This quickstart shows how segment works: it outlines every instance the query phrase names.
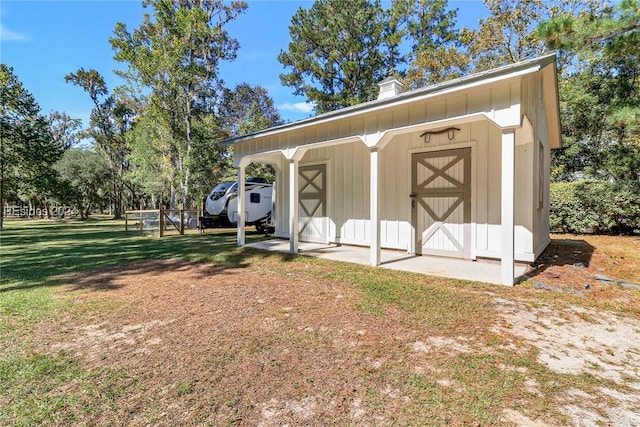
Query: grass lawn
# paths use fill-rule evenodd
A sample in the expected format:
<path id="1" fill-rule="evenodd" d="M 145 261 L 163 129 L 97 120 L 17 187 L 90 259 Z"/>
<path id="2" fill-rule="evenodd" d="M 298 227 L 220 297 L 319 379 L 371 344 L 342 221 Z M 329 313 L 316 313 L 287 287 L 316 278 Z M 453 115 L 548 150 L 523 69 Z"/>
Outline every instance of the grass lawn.
<path id="1" fill-rule="evenodd" d="M 125 233 L 123 222 L 101 219 L 83 221 L 7 221 L 0 237 L 0 425 L 121 425 L 125 424 L 198 425 L 496 425 L 599 425 L 640 425 L 640 309 L 640 239 L 635 237 L 587 236 L 556 236 L 529 281 L 512 288 L 451 280 L 337 262 L 236 248 L 234 231 L 224 230 L 158 239 Z M 248 232 L 248 241 L 264 237 Z"/>

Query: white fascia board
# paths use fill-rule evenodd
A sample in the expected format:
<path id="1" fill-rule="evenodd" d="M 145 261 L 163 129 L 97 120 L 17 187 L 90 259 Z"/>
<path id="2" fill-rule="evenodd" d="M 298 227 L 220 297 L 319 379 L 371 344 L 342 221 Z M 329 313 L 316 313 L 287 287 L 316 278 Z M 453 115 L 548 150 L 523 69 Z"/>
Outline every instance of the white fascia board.
<path id="1" fill-rule="evenodd" d="M 377 100 L 338 110 L 292 123 L 283 125 L 252 134 L 222 141 L 222 145 L 231 145 L 254 139 L 275 135 L 282 133 L 296 131 L 341 119 L 346 119 L 370 113 L 414 103 L 419 103 L 435 97 L 463 91 L 512 79 L 540 71 L 545 64 L 542 59 L 555 58 L 554 54 L 539 60 L 534 60 L 464 77 L 444 82 L 411 92 L 404 93 L 392 98 Z"/>

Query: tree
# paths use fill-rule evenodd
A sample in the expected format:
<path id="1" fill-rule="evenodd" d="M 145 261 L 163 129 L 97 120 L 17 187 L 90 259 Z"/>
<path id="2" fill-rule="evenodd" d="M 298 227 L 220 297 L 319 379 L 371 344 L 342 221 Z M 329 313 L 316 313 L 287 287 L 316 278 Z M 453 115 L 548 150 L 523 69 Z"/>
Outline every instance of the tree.
<path id="1" fill-rule="evenodd" d="M 338 0 L 316 0 L 309 10 L 300 8 L 293 17 L 289 29 L 291 40 L 286 51 L 281 51 L 277 59 L 283 66 L 291 68 L 291 72 L 280 74 L 281 82 L 286 86 L 293 87 L 295 95 L 304 95 L 311 102 L 315 104 L 316 113 L 323 113 L 374 99 L 377 95 L 377 83 L 383 79 L 388 71 L 383 50 L 384 43 L 382 10 L 379 1 L 357 0 L 346 1 Z"/>
<path id="2" fill-rule="evenodd" d="M 138 118 L 132 129 L 125 135 L 126 143 L 129 148 L 128 161 L 132 166 L 127 175 L 127 179 L 141 189 L 142 200 L 149 199 L 152 207 L 157 207 L 158 202 L 170 197 L 170 189 L 175 183 L 174 172 L 170 164 L 170 140 L 169 131 L 159 118 L 154 115 L 152 111 L 147 111 Z"/>
<path id="3" fill-rule="evenodd" d="M 121 218 L 124 207 L 124 193 L 126 185 L 124 177 L 129 165 L 126 163 L 127 149 L 125 143 L 124 135 L 130 127 L 133 114 L 133 109 L 128 98 L 123 93 L 110 94 L 107 86 L 101 74 L 97 70 L 80 68 L 76 73 L 71 73 L 65 76 L 65 80 L 82 88 L 88 93 L 94 105 L 91 113 L 89 126 L 85 134 L 94 140 L 98 151 L 102 152 L 107 156 L 111 170 L 113 212 L 115 218 Z"/>
<path id="4" fill-rule="evenodd" d="M 582 174 L 588 177 L 603 179 L 640 179 L 640 138 L 639 134 L 640 112 L 640 7 L 637 0 L 624 0 L 616 5 L 590 9 L 577 14 L 564 13 L 540 24 L 537 34 L 549 43 L 550 47 L 578 56 L 581 60 L 572 71 L 571 75 L 562 82 L 561 91 L 564 148 L 554 154 L 556 163 L 565 167 L 557 169 L 568 173 L 558 175 L 558 179 L 574 179 Z"/>
<path id="5" fill-rule="evenodd" d="M 130 33 L 124 23 L 118 23 L 110 42 L 115 52 L 114 58 L 128 65 L 127 71 L 117 73 L 128 80 L 131 90 L 139 94 L 144 93 L 155 112 L 163 116 L 163 123 L 169 131 L 170 157 L 170 166 L 174 171 L 179 183 L 179 188 L 172 187 L 172 204 L 174 203 L 176 191 L 180 192 L 183 208 L 188 208 L 191 202 L 192 168 L 194 161 L 194 120 L 202 115 L 213 112 L 218 88 L 221 82 L 217 74 L 220 61 L 235 59 L 238 42 L 229 35 L 225 27 L 248 7 L 244 1 L 227 3 L 220 0 L 150 0 L 143 3 L 145 7 L 151 6 L 154 10 L 153 19 L 145 13 L 141 26 Z"/>
<path id="6" fill-rule="evenodd" d="M 475 30 L 465 30 L 465 37 L 469 42 L 469 56 L 473 58 L 472 65 L 477 72 L 541 56 L 549 52 L 549 48 L 537 33 L 537 28 L 541 22 L 563 14 L 576 14 L 597 9 L 601 3 L 596 0 L 561 0 L 551 3 L 541 0 L 483 0 L 490 13 L 488 17 L 480 20 L 479 28 Z M 567 66 L 571 64 L 573 57 L 565 52 L 560 52 L 558 67 L 561 71 Z"/>
<path id="7" fill-rule="evenodd" d="M 191 165 L 192 171 L 194 178 L 191 191 L 194 199 L 200 201 L 206 197 L 214 186 L 221 182 L 226 175 L 233 170 L 231 157 L 229 152 L 229 148 L 220 144 L 220 142 L 228 137 L 228 133 L 224 130 L 221 119 L 215 115 L 210 114 L 205 116 L 199 117 L 194 121 L 193 132 L 193 156 L 194 160 Z"/>
<path id="8" fill-rule="evenodd" d="M 233 89 L 225 88 L 223 91 L 222 101 L 219 108 L 219 114 L 221 119 L 225 125 L 225 129 L 230 137 L 234 137 L 245 134 L 259 131 L 276 125 L 284 124 L 280 115 L 266 89 L 261 86 L 252 86 L 246 83 L 240 83 Z"/>
<path id="9" fill-rule="evenodd" d="M 228 136 L 233 137 L 260 131 L 284 123 L 281 117 L 266 89 L 260 86 L 252 86 L 243 82 L 232 89 L 225 88 L 219 110 L 220 119 Z M 273 183 L 275 179 L 275 172 L 272 165 L 253 163 L 248 166 L 247 171 L 248 176 L 262 177 Z"/>
<path id="10" fill-rule="evenodd" d="M 58 144 L 65 150 L 69 149 L 78 143 L 80 138 L 79 134 L 82 124 L 82 120 L 72 118 L 65 113 L 56 111 L 49 115 L 48 125 L 50 133 L 54 141 Z"/>
<path id="11" fill-rule="evenodd" d="M 58 173 L 61 179 L 60 192 L 59 197 L 65 202 L 72 202 L 77 207 L 83 220 L 88 217 L 94 204 L 101 202 L 101 191 L 109 182 L 111 171 L 110 165 L 101 153 L 85 149 L 75 149 L 73 148 L 66 151 L 62 157 L 55 165 L 55 169 Z"/>
<path id="12" fill-rule="evenodd" d="M 571 51 L 579 55 L 593 72 L 592 64 L 597 63 L 601 73 L 606 73 L 617 83 L 616 103 L 612 105 L 611 120 L 617 124 L 629 127 L 637 136 L 638 124 L 640 120 L 640 2 L 636 0 L 623 0 L 615 6 L 606 5 L 602 8 L 578 15 L 564 14 L 540 24 L 538 33 L 552 48 Z"/>
<path id="13" fill-rule="evenodd" d="M 393 8 L 400 8 L 406 16 L 405 20 L 406 24 L 405 39 L 411 46 L 406 60 L 409 65 L 406 75 L 405 82 L 409 87 L 418 88 L 430 84 L 464 75 L 468 68 L 470 59 L 462 47 L 468 43 L 468 33 L 457 31 L 455 27 L 457 10 L 447 10 L 447 0 L 396 0 L 392 5 L 390 12 L 393 16 Z"/>
<path id="14" fill-rule="evenodd" d="M 295 94 L 306 96 L 308 100 L 316 105 L 316 112 L 321 113 L 376 99 L 378 92 L 377 82 L 391 76 L 404 78 L 406 88 L 415 88 L 461 75 L 467 70 L 470 61 L 463 47 L 469 34 L 455 30 L 456 10 L 449 10 L 447 0 L 394 0 L 388 8 L 382 9 L 380 0 L 360 0 L 347 2 L 339 0 L 316 0 L 309 10 L 299 9 L 292 19 L 289 29 L 291 40 L 287 50 L 280 53 L 277 59 L 286 67 L 290 67 L 291 71 L 280 76 L 282 83 L 295 89 Z"/>
<path id="15" fill-rule="evenodd" d="M 61 156 L 62 148 L 49 134 L 47 121 L 41 114 L 39 106 L 31 94 L 27 91 L 14 73 L 12 68 L 0 63 L 0 230 L 3 226 L 4 214 L 4 203 L 8 198 L 16 200 L 19 194 L 27 195 L 33 198 L 37 198 L 39 203 L 46 204 L 55 184 L 55 175 L 51 169 L 52 164 Z"/>

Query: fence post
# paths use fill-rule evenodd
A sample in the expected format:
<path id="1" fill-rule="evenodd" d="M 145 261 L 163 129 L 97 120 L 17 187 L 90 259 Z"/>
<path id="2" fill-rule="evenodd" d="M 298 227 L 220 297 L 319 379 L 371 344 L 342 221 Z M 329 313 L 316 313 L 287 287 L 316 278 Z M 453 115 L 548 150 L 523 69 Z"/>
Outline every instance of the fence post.
<path id="1" fill-rule="evenodd" d="M 128 213 L 129 212 L 125 211 L 125 232 L 129 231 L 128 230 Z"/>
<path id="2" fill-rule="evenodd" d="M 164 218 L 164 214 L 162 205 L 160 205 L 159 214 L 159 237 L 163 237 L 164 235 L 164 222 L 165 224 Z"/>
<path id="3" fill-rule="evenodd" d="M 139 222 L 140 232 L 140 236 L 143 236 L 143 229 L 144 225 L 143 222 L 143 216 L 142 211 L 139 211 Z"/>
<path id="4" fill-rule="evenodd" d="M 181 209 L 180 212 L 180 234 L 183 235 L 184 235 L 184 209 Z"/>

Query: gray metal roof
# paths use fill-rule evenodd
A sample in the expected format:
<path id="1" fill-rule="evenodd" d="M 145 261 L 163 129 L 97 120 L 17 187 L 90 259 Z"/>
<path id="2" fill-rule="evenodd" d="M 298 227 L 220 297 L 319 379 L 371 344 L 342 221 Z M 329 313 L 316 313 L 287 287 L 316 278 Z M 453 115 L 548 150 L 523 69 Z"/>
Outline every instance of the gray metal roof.
<path id="1" fill-rule="evenodd" d="M 334 118 L 338 118 L 358 112 L 362 112 L 383 106 L 393 104 L 446 90 L 450 90 L 472 83 L 499 77 L 536 66 L 541 69 L 556 61 L 556 54 L 552 54 L 512 64 L 446 81 L 384 99 L 371 101 L 333 111 L 266 129 L 256 132 L 228 139 L 222 141 L 221 145 L 231 145 L 255 138 L 263 134 L 281 132 L 291 128 L 314 124 L 316 122 Z"/>

